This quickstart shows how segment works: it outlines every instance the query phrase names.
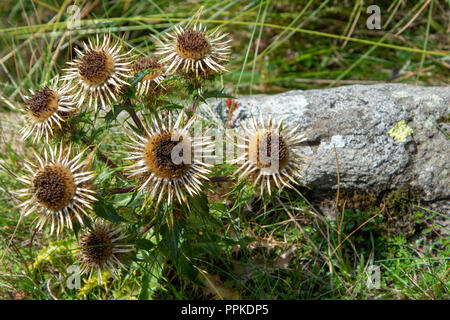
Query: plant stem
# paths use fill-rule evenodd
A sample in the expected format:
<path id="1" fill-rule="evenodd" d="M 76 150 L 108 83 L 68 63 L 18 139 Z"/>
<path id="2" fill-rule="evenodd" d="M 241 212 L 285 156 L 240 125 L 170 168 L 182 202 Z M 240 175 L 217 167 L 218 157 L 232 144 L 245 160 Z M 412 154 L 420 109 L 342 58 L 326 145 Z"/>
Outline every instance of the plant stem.
<path id="1" fill-rule="evenodd" d="M 153 227 L 154 223 L 155 222 L 150 222 L 150 223 L 143 227 L 138 231 L 138 234 L 141 235 L 146 232 L 151 228 Z"/>
<path id="2" fill-rule="evenodd" d="M 224 176 L 215 176 L 210 178 L 210 182 L 226 182 L 232 180 L 228 177 Z"/>
<path id="3" fill-rule="evenodd" d="M 130 99 L 127 98 L 126 102 L 125 100 L 125 105 L 127 106 L 126 110 L 130 115 L 138 129 L 139 129 L 141 133 L 144 132 L 144 127 L 141 121 L 137 115 L 135 111 L 132 107 Z"/>
<path id="4" fill-rule="evenodd" d="M 113 162 L 105 155 L 98 149 L 97 150 L 99 160 L 103 162 L 109 167 L 113 169 L 115 169 L 119 167 Z M 82 142 L 88 146 L 89 146 L 90 150 L 93 150 L 94 146 L 95 145 L 91 145 L 87 139 L 87 138 L 84 137 L 80 140 L 82 140 Z"/>
<path id="5" fill-rule="evenodd" d="M 111 195 L 114 194 L 118 194 L 127 193 L 135 190 L 135 187 L 133 186 L 130 186 L 126 187 L 119 187 L 111 189 L 112 190 L 108 193 Z"/>

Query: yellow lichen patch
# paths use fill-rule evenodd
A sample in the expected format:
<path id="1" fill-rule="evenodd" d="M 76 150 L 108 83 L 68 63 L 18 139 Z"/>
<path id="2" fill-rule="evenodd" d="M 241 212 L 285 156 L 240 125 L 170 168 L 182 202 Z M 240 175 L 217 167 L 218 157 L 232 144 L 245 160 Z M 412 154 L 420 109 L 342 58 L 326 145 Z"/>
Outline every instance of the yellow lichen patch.
<path id="1" fill-rule="evenodd" d="M 400 120 L 389 132 L 389 134 L 395 141 L 400 142 L 405 142 L 407 138 L 407 137 L 413 133 L 413 129 L 407 125 L 405 120 Z"/>

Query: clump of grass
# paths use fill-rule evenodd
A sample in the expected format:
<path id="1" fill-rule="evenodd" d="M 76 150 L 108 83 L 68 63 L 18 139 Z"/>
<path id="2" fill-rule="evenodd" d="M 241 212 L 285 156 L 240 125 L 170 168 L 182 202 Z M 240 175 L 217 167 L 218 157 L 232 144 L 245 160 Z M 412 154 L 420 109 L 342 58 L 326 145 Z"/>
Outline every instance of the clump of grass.
<path id="1" fill-rule="evenodd" d="M 415 231 L 418 218 L 414 213 L 414 205 L 416 205 L 418 201 L 417 194 L 413 194 L 411 191 L 404 188 L 398 190 L 389 194 L 386 199 L 387 208 L 385 224 L 386 222 L 385 232 L 389 235 L 398 235 L 402 234 L 406 237 L 412 235 Z"/>

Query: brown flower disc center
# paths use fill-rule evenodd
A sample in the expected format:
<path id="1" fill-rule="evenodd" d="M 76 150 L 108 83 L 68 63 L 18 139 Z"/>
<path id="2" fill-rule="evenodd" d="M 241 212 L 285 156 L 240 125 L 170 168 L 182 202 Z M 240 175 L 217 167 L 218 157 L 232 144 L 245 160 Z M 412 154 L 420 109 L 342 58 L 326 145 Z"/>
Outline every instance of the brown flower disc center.
<path id="1" fill-rule="evenodd" d="M 31 97 L 27 103 L 27 110 L 29 114 L 30 114 L 34 121 L 38 122 L 42 122 L 46 120 L 57 111 L 58 107 L 58 101 L 59 99 L 57 93 L 46 86 L 43 90 L 35 92 L 35 94 Z"/>
<path id="2" fill-rule="evenodd" d="M 148 57 L 140 56 L 134 63 L 132 67 L 133 74 L 147 69 L 154 69 L 148 73 L 143 77 L 142 81 L 146 81 L 149 80 L 151 81 L 158 77 L 162 75 L 163 71 L 162 65 L 159 63 L 157 59 L 150 57 Z"/>
<path id="3" fill-rule="evenodd" d="M 62 165 L 57 164 L 55 165 L 49 165 L 39 171 L 34 178 L 33 183 L 32 191 L 39 203 L 48 209 L 54 211 L 58 211 L 68 206 L 75 195 L 76 189 L 74 178 L 69 168 Z"/>
<path id="4" fill-rule="evenodd" d="M 83 57 L 79 65 L 79 73 L 81 77 L 88 85 L 96 87 L 99 86 L 104 85 L 110 78 L 113 75 L 115 67 L 114 60 L 110 54 L 104 51 L 99 51 L 89 50 Z"/>
<path id="5" fill-rule="evenodd" d="M 151 137 L 147 143 L 144 153 L 144 158 L 148 169 L 158 177 L 171 180 L 175 180 L 186 174 L 190 167 L 189 160 L 185 161 L 183 152 L 191 152 L 191 142 L 189 138 L 181 136 L 174 135 L 174 139 L 172 139 L 172 132 L 165 132 L 158 135 Z"/>
<path id="6" fill-rule="evenodd" d="M 202 31 L 194 30 L 190 28 L 186 30 L 177 36 L 176 46 L 175 47 L 177 54 L 183 58 L 187 59 L 200 60 L 205 58 L 210 52 L 211 46 L 206 36 Z"/>
<path id="7" fill-rule="evenodd" d="M 82 248 L 81 253 L 84 260 L 88 263 L 95 264 L 101 267 L 106 263 L 113 253 L 113 248 L 111 240 L 106 232 L 97 230 L 96 234 L 95 232 L 90 232 L 82 238 Z"/>
<path id="8" fill-rule="evenodd" d="M 272 132 L 268 132 L 266 133 L 258 134 L 250 140 L 249 147 L 249 155 L 250 161 L 254 162 L 258 167 L 263 168 L 267 168 L 272 166 L 272 160 L 278 161 L 280 170 L 287 162 L 289 157 L 289 153 L 287 145 L 283 138 L 279 134 Z"/>

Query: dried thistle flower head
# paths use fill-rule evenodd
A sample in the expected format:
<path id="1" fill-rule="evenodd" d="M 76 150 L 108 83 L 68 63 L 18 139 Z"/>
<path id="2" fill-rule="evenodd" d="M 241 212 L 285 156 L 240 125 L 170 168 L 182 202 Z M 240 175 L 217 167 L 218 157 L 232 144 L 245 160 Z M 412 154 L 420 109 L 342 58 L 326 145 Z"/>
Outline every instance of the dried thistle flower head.
<path id="1" fill-rule="evenodd" d="M 87 44 L 83 41 L 84 53 L 77 49 L 78 58 L 68 63 L 70 67 L 66 69 L 64 79 L 71 81 L 71 89 L 75 92 L 74 95 L 77 100 L 77 105 L 80 106 L 87 100 L 89 109 L 93 104 L 96 111 L 100 102 L 103 108 L 117 100 L 116 96 L 124 85 L 129 85 L 125 80 L 130 76 L 131 50 L 122 54 L 122 46 L 119 42 L 113 43 L 109 35 L 105 35 L 101 42 L 97 34 L 95 44 L 90 39 Z"/>
<path id="2" fill-rule="evenodd" d="M 231 39 L 225 41 L 226 34 L 221 34 L 218 28 L 208 35 L 205 27 L 204 29 L 201 24 L 188 27 L 175 26 L 175 34 L 166 33 L 162 38 L 162 41 L 158 39 L 157 54 L 164 56 L 160 63 L 166 63 L 170 66 L 166 69 L 168 73 L 174 73 L 180 69 L 185 73 L 199 75 L 207 77 L 211 74 L 228 71 L 222 64 L 227 61 L 231 51 L 229 43 Z"/>
<path id="3" fill-rule="evenodd" d="M 293 188 L 291 183 L 295 184 L 299 183 L 294 179 L 301 177 L 300 172 L 302 166 L 305 162 L 305 157 L 301 155 L 301 148 L 299 144 L 307 138 L 302 134 L 296 133 L 298 127 L 290 128 L 286 126 L 282 126 L 282 121 L 275 122 L 271 117 L 265 122 L 260 114 L 259 122 L 253 117 L 248 125 L 243 124 L 241 125 L 244 132 L 243 144 L 238 144 L 238 148 L 243 151 L 241 155 L 232 161 L 232 163 L 241 163 L 241 165 L 234 174 L 240 173 L 239 178 L 251 181 L 256 185 L 260 185 L 260 194 L 262 195 L 265 189 L 270 195 L 275 187 L 279 189 L 286 187 Z"/>
<path id="4" fill-rule="evenodd" d="M 84 273 L 88 273 L 90 279 L 94 272 L 98 272 L 98 279 L 100 283 L 102 282 L 101 271 L 104 270 L 108 270 L 115 279 L 119 274 L 121 269 L 128 269 L 121 261 L 123 255 L 133 250 L 134 245 L 127 243 L 128 234 L 119 226 L 111 224 L 110 222 L 97 220 L 92 229 L 81 237 L 80 246 L 81 272 Z"/>
<path id="5" fill-rule="evenodd" d="M 148 69 L 152 70 L 144 76 L 142 80 L 138 83 L 136 88 L 138 95 L 146 96 L 150 93 L 156 93 L 157 89 L 162 87 L 161 83 L 164 79 L 164 67 L 155 57 L 149 57 L 141 56 L 132 64 L 132 73 L 135 74 L 139 72 Z"/>
<path id="6" fill-rule="evenodd" d="M 141 177 L 144 181 L 138 190 L 142 191 L 149 190 L 151 200 L 158 194 L 157 205 L 167 194 L 167 200 L 170 205 L 176 196 L 179 203 L 187 203 L 187 194 L 194 195 L 201 192 L 202 180 L 208 180 L 207 176 L 210 172 L 209 165 L 202 160 L 210 155 L 213 150 L 213 141 L 205 137 L 191 137 L 190 130 L 197 118 L 193 117 L 185 123 L 184 113 L 182 111 L 174 123 L 172 119 L 172 114 L 168 114 L 168 125 L 162 123 L 153 116 L 150 126 L 146 118 L 145 137 L 137 134 L 128 137 L 132 142 L 126 144 L 132 149 L 131 156 L 126 159 L 137 161 L 128 167 L 130 177 Z"/>
<path id="7" fill-rule="evenodd" d="M 73 97 L 69 92 L 68 84 L 58 84 L 59 77 L 55 77 L 50 82 L 50 86 L 44 86 L 42 90 L 32 91 L 34 90 L 29 89 L 31 96 L 24 96 L 27 99 L 25 107 L 26 114 L 25 118 L 26 122 L 24 127 L 19 130 L 24 140 L 33 135 L 33 143 L 45 136 L 45 142 L 48 143 L 48 139 L 53 135 L 55 127 L 62 129 L 62 125 L 69 114 L 76 111 Z"/>
<path id="8" fill-rule="evenodd" d="M 40 230 L 49 221 L 52 234 L 56 226 L 57 233 L 61 232 L 66 224 L 70 230 L 73 228 L 73 219 L 77 219 L 80 225 L 84 225 L 83 216 L 87 216 L 86 209 L 91 209 L 91 202 L 96 200 L 93 195 L 94 191 L 90 190 L 87 184 L 95 175 L 92 171 L 84 171 L 83 167 L 87 166 L 86 160 L 81 162 L 84 151 L 73 158 L 70 158 L 71 149 L 64 153 L 62 143 L 59 149 L 50 147 L 44 150 L 44 157 L 43 159 L 35 153 L 37 163 L 32 163 L 28 161 L 23 165 L 30 173 L 26 176 L 17 179 L 27 185 L 27 187 L 18 191 L 19 196 L 25 198 L 25 201 L 18 206 L 22 208 L 22 215 L 27 216 L 33 212 L 38 213 L 38 219 L 37 228 Z"/>

